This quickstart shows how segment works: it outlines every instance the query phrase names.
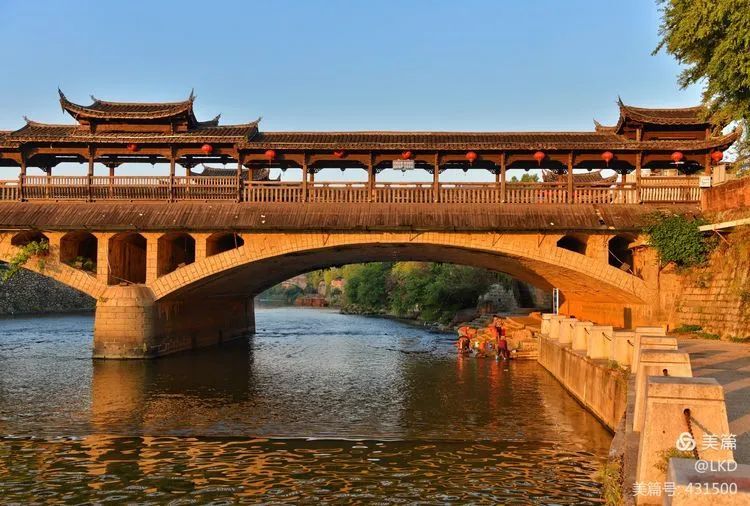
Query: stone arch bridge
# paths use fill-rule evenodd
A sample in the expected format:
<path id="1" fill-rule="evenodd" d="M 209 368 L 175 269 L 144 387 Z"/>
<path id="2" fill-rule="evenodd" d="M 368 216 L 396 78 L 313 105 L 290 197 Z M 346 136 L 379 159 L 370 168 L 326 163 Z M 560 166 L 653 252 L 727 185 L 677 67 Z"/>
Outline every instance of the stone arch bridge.
<path id="1" fill-rule="evenodd" d="M 32 257 L 25 266 L 88 294 L 96 299 L 94 355 L 105 358 L 146 358 L 218 343 L 254 332 L 253 296 L 284 279 L 315 269 L 358 262 L 400 260 L 435 261 L 477 266 L 503 272 L 544 289 L 559 288 L 569 312 L 597 313 L 599 321 L 608 320 L 617 325 L 646 322 L 655 317 L 653 301 L 658 300 L 658 288 L 647 281 L 657 262 L 638 245 L 638 234 L 647 216 L 658 208 L 648 205 L 499 205 L 411 206 L 407 214 L 402 206 L 382 204 L 350 204 L 345 207 L 327 204 L 146 203 L 10 203 L 0 206 L 0 261 L 11 262 L 30 241 L 47 241 L 50 246 L 42 264 Z M 659 209 L 692 214 L 698 210 L 690 205 L 662 205 Z"/>

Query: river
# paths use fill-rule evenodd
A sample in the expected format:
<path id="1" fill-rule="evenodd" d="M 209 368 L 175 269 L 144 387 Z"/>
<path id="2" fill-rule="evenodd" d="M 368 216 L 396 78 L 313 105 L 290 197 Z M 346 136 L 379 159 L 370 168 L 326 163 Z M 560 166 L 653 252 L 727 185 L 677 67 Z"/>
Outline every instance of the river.
<path id="1" fill-rule="evenodd" d="M 596 473 L 605 458 L 611 437 L 593 417 L 581 408 L 544 369 L 533 362 L 498 363 L 492 360 L 456 357 L 452 337 L 387 319 L 339 314 L 331 310 L 291 308 L 257 309 L 257 335 L 246 341 L 150 361 L 92 361 L 92 316 L 74 315 L 0 320 L 0 502 L 137 502 L 142 504 L 271 503 L 277 504 L 334 503 L 427 504 L 443 503 L 584 504 L 601 502 Z"/>

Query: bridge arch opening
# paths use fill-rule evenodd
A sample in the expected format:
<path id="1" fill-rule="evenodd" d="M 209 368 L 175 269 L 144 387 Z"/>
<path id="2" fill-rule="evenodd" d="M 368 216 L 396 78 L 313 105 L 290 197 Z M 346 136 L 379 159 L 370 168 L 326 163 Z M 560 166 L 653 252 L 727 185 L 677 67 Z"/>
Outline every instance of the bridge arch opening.
<path id="1" fill-rule="evenodd" d="M 172 272 L 181 267 L 191 264 L 195 261 L 195 253 L 196 245 L 195 240 L 190 234 L 184 233 L 167 233 L 160 237 L 157 244 L 157 276 L 161 276 Z"/>
<path id="2" fill-rule="evenodd" d="M 578 234 L 569 234 L 564 236 L 557 241 L 557 247 L 584 255 L 586 254 L 587 244 L 588 237 Z"/>
<path id="3" fill-rule="evenodd" d="M 141 284 L 146 282 L 147 260 L 147 239 L 140 234 L 131 232 L 117 233 L 109 239 L 109 271 L 108 284 L 115 285 L 125 282 L 126 283 Z"/>
<path id="4" fill-rule="evenodd" d="M 206 240 L 206 256 L 208 257 L 234 249 L 238 248 L 244 245 L 244 240 L 238 233 L 220 233 L 211 234 Z"/>
<path id="5" fill-rule="evenodd" d="M 41 232 L 37 231 L 23 231 L 14 235 L 11 240 L 11 245 L 18 247 L 23 247 L 33 242 L 50 242 L 47 236 Z"/>
<path id="6" fill-rule="evenodd" d="M 625 234 L 620 234 L 611 238 L 608 243 L 608 263 L 612 266 L 627 271 L 633 270 L 633 253 L 630 245 L 634 242 L 635 238 L 633 236 Z"/>
<path id="7" fill-rule="evenodd" d="M 96 268 L 98 249 L 98 240 L 93 234 L 84 231 L 68 232 L 61 238 L 60 245 L 60 261 L 64 263 L 80 269 L 95 272 Z"/>

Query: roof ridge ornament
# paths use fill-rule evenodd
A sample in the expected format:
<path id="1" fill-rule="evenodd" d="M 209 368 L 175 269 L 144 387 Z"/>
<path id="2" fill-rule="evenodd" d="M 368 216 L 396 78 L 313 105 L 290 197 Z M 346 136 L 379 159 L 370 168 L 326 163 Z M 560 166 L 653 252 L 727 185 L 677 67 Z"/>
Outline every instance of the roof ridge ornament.
<path id="1" fill-rule="evenodd" d="M 194 102 L 197 97 L 194 92 L 194 88 L 191 88 L 190 94 L 187 100 L 190 102 Z"/>

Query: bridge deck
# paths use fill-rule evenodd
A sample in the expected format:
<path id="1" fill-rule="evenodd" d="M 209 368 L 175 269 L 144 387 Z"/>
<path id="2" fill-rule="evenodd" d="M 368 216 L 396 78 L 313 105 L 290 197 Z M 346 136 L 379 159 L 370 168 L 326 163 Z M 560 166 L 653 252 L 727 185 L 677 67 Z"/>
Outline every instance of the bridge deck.
<path id="1" fill-rule="evenodd" d="M 667 210 L 678 213 L 695 214 L 701 212 L 696 204 L 631 204 L 609 205 L 581 204 L 417 204 L 355 203 L 344 204 L 316 203 L 141 202 L 137 203 L 121 202 L 0 202 L 0 229 L 78 230 L 83 229 L 106 231 L 131 230 L 149 231 L 178 230 L 208 231 L 231 230 L 330 230 L 353 231 L 375 230 L 458 231 L 509 231 L 520 232 L 583 231 L 596 232 L 640 230 L 649 215 L 658 210 Z"/>

